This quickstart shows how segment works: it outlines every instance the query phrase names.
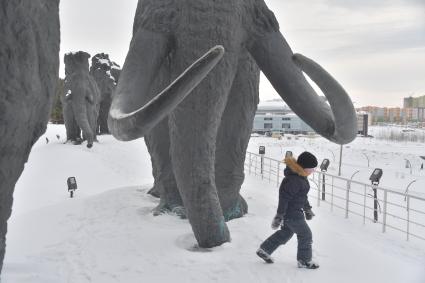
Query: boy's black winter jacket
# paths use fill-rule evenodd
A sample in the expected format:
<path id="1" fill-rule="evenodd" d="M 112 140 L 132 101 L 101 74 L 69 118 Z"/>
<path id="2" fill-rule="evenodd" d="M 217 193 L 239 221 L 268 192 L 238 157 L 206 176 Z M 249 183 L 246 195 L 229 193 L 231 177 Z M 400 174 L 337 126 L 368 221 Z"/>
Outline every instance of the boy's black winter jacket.
<path id="1" fill-rule="evenodd" d="M 285 176 L 280 186 L 279 191 L 279 203 L 277 213 L 283 215 L 285 219 L 297 219 L 304 218 L 303 210 L 311 209 L 308 199 L 307 195 L 309 191 L 310 187 L 309 183 L 307 179 L 307 175 L 303 168 L 298 164 L 294 158 L 290 157 L 285 159 L 285 162 L 287 166 L 284 171 Z"/>

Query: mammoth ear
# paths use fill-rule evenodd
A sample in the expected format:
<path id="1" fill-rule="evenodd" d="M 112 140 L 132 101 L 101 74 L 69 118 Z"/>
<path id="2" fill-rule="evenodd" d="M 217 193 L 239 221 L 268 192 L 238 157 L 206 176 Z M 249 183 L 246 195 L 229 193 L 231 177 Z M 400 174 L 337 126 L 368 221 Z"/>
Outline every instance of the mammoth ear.
<path id="1" fill-rule="evenodd" d="M 269 33 L 260 38 L 249 47 L 249 51 L 265 75 L 279 94 L 292 110 L 304 121 L 319 134 L 333 142 L 340 144 L 345 144 L 351 142 L 356 137 L 357 131 L 357 123 L 356 112 L 349 96 L 338 82 L 327 72 L 319 65 L 312 60 L 300 54 L 294 55 L 281 33 L 277 31 Z M 304 76 L 302 71 L 305 71 L 310 77 L 321 89 L 329 102 L 330 106 L 317 95 Z"/>

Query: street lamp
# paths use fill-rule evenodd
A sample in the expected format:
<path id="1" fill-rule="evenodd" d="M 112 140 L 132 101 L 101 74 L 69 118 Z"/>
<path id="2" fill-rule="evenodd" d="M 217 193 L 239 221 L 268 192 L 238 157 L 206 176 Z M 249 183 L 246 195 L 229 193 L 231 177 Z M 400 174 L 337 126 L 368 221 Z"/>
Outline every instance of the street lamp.
<path id="1" fill-rule="evenodd" d="M 76 178 L 74 177 L 69 177 L 67 180 L 68 190 L 70 193 L 70 198 L 73 198 L 74 192 L 77 188 Z"/>
<path id="2" fill-rule="evenodd" d="M 416 179 L 412 181 L 408 184 L 408 185 L 405 191 L 405 202 L 407 200 L 407 196 L 409 187 L 415 182 L 418 181 Z"/>
<path id="3" fill-rule="evenodd" d="M 330 163 L 329 159 L 324 159 L 321 164 L 320 167 L 320 169 L 322 173 L 322 200 L 325 200 L 326 195 L 325 192 L 325 172 L 326 172 L 328 167 Z"/>
<path id="4" fill-rule="evenodd" d="M 378 220 L 378 206 L 377 191 L 377 187 L 379 184 L 379 182 L 383 174 L 383 173 L 382 169 L 378 168 L 376 168 L 372 173 L 369 179 L 370 180 L 372 184 L 372 188 L 374 192 L 374 222 L 376 223 Z"/>
<path id="5" fill-rule="evenodd" d="M 410 162 L 410 159 L 409 161 L 406 157 L 404 160 L 406 160 L 406 168 L 410 168 L 410 174 L 412 174 L 412 166 Z"/>
<path id="6" fill-rule="evenodd" d="M 368 164 L 368 168 L 370 164 L 370 161 L 367 155 L 363 152 L 360 152 L 366 157 Z"/>
<path id="7" fill-rule="evenodd" d="M 339 167 L 338 176 L 341 176 L 341 172 L 342 158 L 342 154 L 343 146 L 341 143 L 340 148 L 340 152 Z"/>
<path id="8" fill-rule="evenodd" d="M 260 171 L 263 179 L 263 168 L 264 160 L 265 150 L 265 146 L 259 146 L 259 150 L 261 165 L 261 169 Z"/>
<path id="9" fill-rule="evenodd" d="M 293 155 L 292 151 L 286 151 L 285 155 L 285 159 L 289 157 L 292 157 Z"/>
<path id="10" fill-rule="evenodd" d="M 335 161 L 335 155 L 333 151 L 329 149 L 327 150 L 331 152 L 333 157 L 333 161 Z"/>

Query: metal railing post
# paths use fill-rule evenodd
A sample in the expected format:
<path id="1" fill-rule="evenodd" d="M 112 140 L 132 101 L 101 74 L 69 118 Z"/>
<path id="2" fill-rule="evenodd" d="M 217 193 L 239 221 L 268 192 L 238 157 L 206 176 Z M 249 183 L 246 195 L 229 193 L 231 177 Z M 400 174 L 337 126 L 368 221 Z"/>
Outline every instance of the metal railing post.
<path id="1" fill-rule="evenodd" d="M 387 190 L 384 190 L 384 196 L 383 213 L 383 224 L 382 231 L 384 234 L 386 230 L 386 226 L 387 210 Z"/>
<path id="2" fill-rule="evenodd" d="M 278 160 L 277 169 L 277 186 L 279 186 L 280 180 L 280 163 Z"/>
<path id="3" fill-rule="evenodd" d="M 378 221 L 378 203 L 377 190 L 376 185 L 372 185 L 372 188 L 374 193 L 373 197 L 374 195 L 374 222 L 377 223 Z"/>
<path id="4" fill-rule="evenodd" d="M 263 173 L 264 167 L 263 169 L 264 163 L 264 154 L 261 154 L 260 160 L 261 166 L 260 164 L 261 168 L 261 172 L 260 170 L 261 176 L 261 180 L 265 179 L 264 178 Z"/>
<path id="5" fill-rule="evenodd" d="M 407 226 L 406 231 L 407 235 L 406 240 L 409 241 L 410 220 L 410 196 L 407 196 L 407 206 L 406 204 L 407 212 Z"/>
<path id="6" fill-rule="evenodd" d="M 349 208 L 349 194 L 351 186 L 351 181 L 347 181 L 346 198 L 345 216 L 345 218 L 348 218 Z"/>
<path id="7" fill-rule="evenodd" d="M 273 160 L 269 159 L 269 182 L 271 182 L 271 178 L 272 164 L 271 166 L 272 161 Z"/>
<path id="8" fill-rule="evenodd" d="M 318 182 L 318 189 L 317 202 L 317 206 L 320 207 L 320 201 L 321 197 L 320 192 L 321 184 L 321 180 L 320 175 L 319 175 Z M 324 172 L 320 173 L 318 174 L 323 174 L 323 173 Z"/>
<path id="9" fill-rule="evenodd" d="M 363 224 L 365 224 L 366 218 L 366 203 L 367 187 L 365 183 L 364 190 L 364 195 L 363 210 Z"/>

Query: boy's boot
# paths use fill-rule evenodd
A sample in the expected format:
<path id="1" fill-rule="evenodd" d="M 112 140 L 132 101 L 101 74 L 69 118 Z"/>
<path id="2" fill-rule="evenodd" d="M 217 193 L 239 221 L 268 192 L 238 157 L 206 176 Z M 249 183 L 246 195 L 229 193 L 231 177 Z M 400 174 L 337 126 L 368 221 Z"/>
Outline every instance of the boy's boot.
<path id="1" fill-rule="evenodd" d="M 256 253 L 259 257 L 263 259 L 266 263 L 272 263 L 274 262 L 270 255 L 265 251 L 261 248 L 259 248 Z"/>

